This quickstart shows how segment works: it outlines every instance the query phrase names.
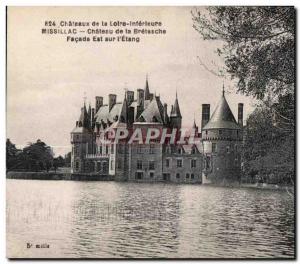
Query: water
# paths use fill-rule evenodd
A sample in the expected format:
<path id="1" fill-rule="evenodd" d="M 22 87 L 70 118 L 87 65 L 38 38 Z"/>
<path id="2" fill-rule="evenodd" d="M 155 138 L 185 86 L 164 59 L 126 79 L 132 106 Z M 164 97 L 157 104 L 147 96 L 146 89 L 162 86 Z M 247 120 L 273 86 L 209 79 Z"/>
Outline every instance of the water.
<path id="1" fill-rule="evenodd" d="M 286 258 L 294 256 L 294 207 L 292 195 L 285 191 L 212 187 L 197 185 L 149 184 L 106 182 L 39 181 L 33 180 L 7 180 L 7 257 L 20 257 L 91 258 L 193 258 Z M 50 248 L 34 248 L 36 244 L 48 244 Z M 32 247 L 27 249 L 27 243 L 32 243 Z"/>

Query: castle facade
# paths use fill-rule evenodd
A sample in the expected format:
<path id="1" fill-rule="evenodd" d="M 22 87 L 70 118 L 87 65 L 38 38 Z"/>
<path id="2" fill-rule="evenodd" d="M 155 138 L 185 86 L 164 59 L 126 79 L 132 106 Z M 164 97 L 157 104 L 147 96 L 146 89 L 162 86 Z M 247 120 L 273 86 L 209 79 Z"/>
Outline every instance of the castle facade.
<path id="1" fill-rule="evenodd" d="M 219 103 L 212 115 L 210 117 L 210 105 L 202 104 L 202 120 L 200 132 L 194 120 L 191 130 L 182 129 L 182 119 L 177 92 L 174 103 L 169 112 L 167 105 L 161 101 L 160 97 L 150 92 L 148 79 L 146 79 L 145 89 L 137 89 L 136 98 L 133 91 L 126 91 L 124 98 L 118 102 L 116 94 L 109 94 L 107 104 L 104 104 L 103 97 L 96 95 L 95 108 L 87 107 L 85 103 L 81 110 L 80 116 L 71 134 L 72 153 L 71 158 L 71 169 L 73 174 L 86 174 L 111 175 L 118 181 L 164 182 L 187 183 L 217 182 L 238 181 L 241 174 L 241 163 L 243 116 L 243 104 L 238 105 L 238 123 L 235 119 L 225 97 L 224 89 Z"/>

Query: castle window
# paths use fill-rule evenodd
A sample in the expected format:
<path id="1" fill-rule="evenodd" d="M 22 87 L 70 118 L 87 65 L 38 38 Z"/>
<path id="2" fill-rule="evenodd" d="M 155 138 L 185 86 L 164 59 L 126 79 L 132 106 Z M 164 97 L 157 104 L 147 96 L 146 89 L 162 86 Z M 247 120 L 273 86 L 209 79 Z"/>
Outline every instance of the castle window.
<path id="1" fill-rule="evenodd" d="M 143 168 L 142 164 L 142 160 L 137 160 L 137 169 L 141 170 Z"/>
<path id="2" fill-rule="evenodd" d="M 97 162 L 96 171 L 99 172 L 101 171 L 101 162 Z"/>
<path id="3" fill-rule="evenodd" d="M 106 147 L 106 154 L 110 153 L 109 152 L 109 149 L 107 145 Z"/>
<path id="4" fill-rule="evenodd" d="M 153 178 L 154 177 L 154 173 L 152 172 L 150 172 L 150 178 Z"/>
<path id="5" fill-rule="evenodd" d="M 196 154 L 196 149 L 194 148 L 193 147 L 191 153 L 194 154 Z"/>
<path id="6" fill-rule="evenodd" d="M 114 166 L 114 162 L 115 161 L 111 160 L 111 170 L 115 169 L 113 168 Z"/>
<path id="7" fill-rule="evenodd" d="M 189 173 L 186 173 L 186 177 L 188 180 L 190 176 Z"/>
<path id="8" fill-rule="evenodd" d="M 166 166 L 167 168 L 170 167 L 170 160 L 168 159 L 166 159 Z"/>
<path id="9" fill-rule="evenodd" d="M 79 139 L 79 135 L 77 133 L 76 138 L 78 141 Z"/>
<path id="10" fill-rule="evenodd" d="M 238 163 L 238 158 L 236 158 L 235 157 L 234 164 L 237 168 L 239 164 Z"/>
<path id="11" fill-rule="evenodd" d="M 169 155 L 170 151 L 170 146 L 167 146 L 166 149 L 166 153 L 168 153 Z"/>
<path id="12" fill-rule="evenodd" d="M 102 146 L 99 146 L 99 152 L 102 156 Z"/>
<path id="13" fill-rule="evenodd" d="M 222 135 L 222 132 L 224 131 L 220 130 L 219 131 L 219 135 Z"/>
<path id="14" fill-rule="evenodd" d="M 118 169 L 122 169 L 122 160 L 118 160 L 118 164 L 117 162 L 118 166 L 117 164 L 118 168 Z"/>
<path id="15" fill-rule="evenodd" d="M 149 148 L 150 146 L 149 152 L 150 154 L 154 154 L 154 146 L 155 145 L 151 144 L 150 144 Z"/>
<path id="16" fill-rule="evenodd" d="M 80 162 L 76 161 L 75 166 L 76 170 L 79 170 L 79 163 Z"/>
<path id="17" fill-rule="evenodd" d="M 149 161 L 149 170 L 154 170 L 155 169 L 155 165 L 154 161 Z"/>
<path id="18" fill-rule="evenodd" d="M 137 153 L 141 154 L 142 152 L 142 145 L 138 144 L 137 147 Z"/>
<path id="19" fill-rule="evenodd" d="M 177 167 L 182 167 L 182 161 L 183 160 L 179 159 L 177 161 Z"/>
<path id="20" fill-rule="evenodd" d="M 118 152 L 119 154 L 123 154 L 123 145 L 119 145 L 118 148 Z"/>
<path id="21" fill-rule="evenodd" d="M 176 173 L 176 178 L 179 179 L 180 178 L 180 174 L 178 173 Z"/>
<path id="22" fill-rule="evenodd" d="M 191 177 L 191 179 L 194 179 L 194 174 L 192 172 Z"/>
<path id="23" fill-rule="evenodd" d="M 111 154 L 114 154 L 114 145 L 112 143 L 111 148 Z"/>
<path id="24" fill-rule="evenodd" d="M 206 156 L 205 159 L 205 167 L 207 170 L 211 168 L 211 160 L 210 156 Z"/>
<path id="25" fill-rule="evenodd" d="M 179 153 L 177 154 L 182 154 L 182 149 L 179 147 L 177 151 Z"/>
<path id="26" fill-rule="evenodd" d="M 217 150 L 217 147 L 216 143 L 212 143 L 212 151 L 214 154 Z"/>
<path id="27" fill-rule="evenodd" d="M 239 135 L 239 131 L 237 129 L 237 138 Z"/>
<path id="28" fill-rule="evenodd" d="M 205 134 L 208 135 L 208 131 L 206 129 Z"/>
<path id="29" fill-rule="evenodd" d="M 230 147 L 228 145 L 226 148 L 227 153 L 229 154 L 230 152 Z"/>
<path id="30" fill-rule="evenodd" d="M 138 179 L 142 179 L 143 177 L 143 172 L 136 172 L 135 174 L 135 178 Z"/>
<path id="31" fill-rule="evenodd" d="M 104 162 L 103 161 L 102 166 L 103 173 L 108 173 L 108 165 L 110 165 L 106 162 Z"/>
<path id="32" fill-rule="evenodd" d="M 75 146 L 75 154 L 78 155 L 79 155 L 79 147 L 77 146 Z"/>
<path id="33" fill-rule="evenodd" d="M 191 168 L 195 168 L 196 166 L 196 160 L 191 160 Z"/>

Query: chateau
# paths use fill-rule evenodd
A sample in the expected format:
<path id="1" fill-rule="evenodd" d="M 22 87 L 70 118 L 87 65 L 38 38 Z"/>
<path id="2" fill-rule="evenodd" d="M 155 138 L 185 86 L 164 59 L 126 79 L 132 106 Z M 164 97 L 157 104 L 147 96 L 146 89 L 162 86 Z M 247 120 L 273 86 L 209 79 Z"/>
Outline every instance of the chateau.
<path id="1" fill-rule="evenodd" d="M 108 104 L 104 104 L 103 96 L 96 96 L 95 108 L 83 106 L 75 127 L 71 133 L 72 154 L 71 159 L 71 169 L 74 174 L 108 175 L 113 176 L 115 180 L 120 181 L 167 182 L 184 183 L 227 182 L 238 181 L 241 173 L 241 154 L 243 134 L 243 104 L 238 104 L 238 123 L 235 119 L 225 97 L 224 88 L 219 102 L 214 112 L 210 116 L 210 104 L 202 104 L 202 119 L 200 131 L 194 121 L 191 130 L 182 130 L 182 119 L 177 92 L 174 103 L 169 112 L 167 104 L 163 103 L 160 97 L 151 93 L 147 77 L 144 89 L 137 89 L 137 93 L 127 90 L 123 99 L 118 102 L 116 94 L 108 94 Z"/>

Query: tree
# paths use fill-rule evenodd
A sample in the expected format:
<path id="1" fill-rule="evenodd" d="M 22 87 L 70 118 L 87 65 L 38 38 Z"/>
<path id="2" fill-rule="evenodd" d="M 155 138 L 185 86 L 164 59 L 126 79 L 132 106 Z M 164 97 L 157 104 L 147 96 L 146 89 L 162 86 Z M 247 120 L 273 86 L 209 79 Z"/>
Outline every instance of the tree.
<path id="1" fill-rule="evenodd" d="M 294 148 L 294 138 L 293 133 L 289 134 L 273 125 L 272 111 L 264 106 L 260 106 L 251 114 L 247 120 L 247 125 L 244 130 L 245 137 L 243 158 L 245 166 L 244 167 L 245 174 L 253 180 L 255 175 L 265 176 L 265 181 L 272 181 L 278 183 L 294 183 L 294 155 L 295 157 Z M 273 175 L 272 179 L 266 177 L 271 175 Z"/>
<path id="2" fill-rule="evenodd" d="M 237 86 L 237 90 L 247 95 L 251 95 L 258 99 L 263 100 L 269 91 L 275 95 L 294 94 L 295 74 L 295 9 L 292 7 L 209 7 L 204 10 L 199 10 L 192 12 L 193 22 L 193 26 L 202 36 L 206 40 L 222 40 L 224 44 L 222 49 L 217 50 L 218 54 L 224 58 L 225 62 L 225 68 L 231 77 L 238 80 Z"/>
<path id="3" fill-rule="evenodd" d="M 46 169 L 48 171 L 51 166 L 53 160 L 53 156 L 51 148 L 45 144 L 45 143 L 38 139 L 35 143 L 29 143 L 29 145 L 23 149 L 23 154 L 25 155 L 25 159 L 26 167 L 29 170 L 34 170 L 34 171 Z"/>
<path id="4" fill-rule="evenodd" d="M 58 157 L 53 159 L 53 167 L 56 173 L 57 168 L 62 167 L 66 166 L 65 165 L 65 161 L 63 157 L 62 156 L 58 156 Z"/>
<path id="5" fill-rule="evenodd" d="M 9 170 L 15 168 L 21 167 L 22 163 L 21 155 L 22 151 L 16 148 L 15 144 L 14 144 L 9 140 L 11 139 L 7 139 L 6 144 L 6 164 L 7 170 Z"/>
<path id="6" fill-rule="evenodd" d="M 68 152 L 65 156 L 64 160 L 66 168 L 67 167 L 71 167 L 71 152 Z"/>
<path id="7" fill-rule="evenodd" d="M 224 59 L 224 69 L 231 78 L 237 81 L 237 91 L 248 96 L 252 96 L 259 101 L 259 105 L 249 118 L 245 127 L 244 158 L 244 167 L 246 172 L 252 176 L 258 173 L 267 173 L 279 172 L 294 177 L 295 114 L 295 9 L 291 7 L 246 7 L 210 7 L 200 10 L 192 11 L 193 27 L 200 33 L 204 40 L 220 40 L 224 45 L 215 52 Z"/>

